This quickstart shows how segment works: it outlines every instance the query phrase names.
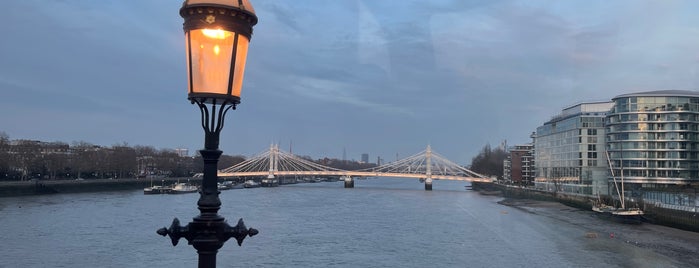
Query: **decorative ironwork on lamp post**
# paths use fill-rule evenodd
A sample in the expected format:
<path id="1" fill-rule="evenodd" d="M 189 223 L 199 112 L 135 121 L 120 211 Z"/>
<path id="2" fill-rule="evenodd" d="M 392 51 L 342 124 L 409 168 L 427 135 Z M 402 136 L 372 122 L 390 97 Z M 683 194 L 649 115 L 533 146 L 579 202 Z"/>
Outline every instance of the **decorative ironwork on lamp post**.
<path id="1" fill-rule="evenodd" d="M 177 245 L 180 238 L 185 238 L 199 253 L 199 267 L 216 267 L 216 252 L 233 236 L 240 246 L 245 237 L 257 234 L 257 230 L 246 227 L 241 218 L 235 227 L 228 225 L 224 218 L 218 214 L 221 204 L 219 197 L 217 166 L 219 158 L 222 153 L 219 149 L 219 139 L 226 113 L 240 103 L 240 96 L 249 41 L 252 35 L 252 28 L 257 22 L 257 16 L 248 0 L 185 0 L 179 14 L 184 18 L 183 28 L 185 35 L 188 81 L 188 99 L 200 109 L 202 126 L 205 132 L 205 148 L 199 151 L 204 161 L 204 170 L 202 184 L 200 190 L 200 198 L 197 203 L 200 214 L 185 226 L 181 226 L 176 217 L 169 228 L 160 228 L 157 233 L 171 238 L 173 245 Z"/>

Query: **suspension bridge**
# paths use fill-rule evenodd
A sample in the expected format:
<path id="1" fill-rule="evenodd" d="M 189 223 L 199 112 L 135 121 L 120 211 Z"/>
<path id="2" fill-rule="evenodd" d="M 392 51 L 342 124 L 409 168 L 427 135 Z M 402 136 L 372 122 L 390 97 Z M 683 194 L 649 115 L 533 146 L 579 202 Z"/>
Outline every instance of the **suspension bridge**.
<path id="1" fill-rule="evenodd" d="M 218 177 L 261 177 L 263 183 L 278 184 L 278 178 L 291 177 L 338 177 L 345 182 L 345 188 L 354 188 L 354 178 L 361 177 L 390 177 L 416 179 L 424 181 L 426 190 L 431 190 L 433 180 L 447 180 L 477 182 L 493 182 L 491 178 L 477 173 L 459 165 L 432 151 L 429 144 L 426 149 L 414 155 L 393 162 L 370 168 L 359 170 L 344 170 L 318 164 L 279 149 L 277 145 L 272 144 L 269 149 L 233 166 L 218 171 Z"/>

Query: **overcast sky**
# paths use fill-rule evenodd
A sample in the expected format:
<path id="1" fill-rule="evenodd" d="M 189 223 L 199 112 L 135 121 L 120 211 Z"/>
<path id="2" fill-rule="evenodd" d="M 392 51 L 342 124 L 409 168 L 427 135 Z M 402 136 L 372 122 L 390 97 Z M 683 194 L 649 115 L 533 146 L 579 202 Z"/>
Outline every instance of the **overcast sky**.
<path id="1" fill-rule="evenodd" d="M 530 142 L 529 134 L 565 107 L 581 102 L 607 100 L 624 93 L 665 89 L 696 90 L 699 83 L 699 1 L 465 1 L 429 1 L 321 0 L 311 1 L 251 0 L 259 18 L 251 43 L 240 107 L 228 114 L 220 145 L 225 154 L 250 156 L 267 149 L 272 141 L 288 152 L 291 141 L 294 153 L 309 156 L 342 158 L 344 147 L 348 159 L 360 159 L 361 153 L 368 153 L 372 162 L 379 156 L 389 161 L 415 154 L 430 144 L 434 151 L 458 163 L 467 164 L 486 143 L 496 146 L 506 139 L 509 145 Z M 204 137 L 198 108 L 187 101 L 183 34 L 179 0 L 3 0 L 0 26 L 0 129 L 14 139 L 73 142 L 82 141 L 109 147 L 115 144 L 148 145 L 158 148 L 188 148 L 191 154 L 203 147 Z"/>

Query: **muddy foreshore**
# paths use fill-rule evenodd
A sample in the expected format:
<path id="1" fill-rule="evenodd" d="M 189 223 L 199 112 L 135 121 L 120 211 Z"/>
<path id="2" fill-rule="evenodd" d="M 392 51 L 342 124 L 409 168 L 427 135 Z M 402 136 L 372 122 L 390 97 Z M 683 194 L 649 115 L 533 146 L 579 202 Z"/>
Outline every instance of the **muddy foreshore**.
<path id="1" fill-rule="evenodd" d="M 557 202 L 506 198 L 498 203 L 568 224 L 579 227 L 582 235 L 587 239 L 593 240 L 595 246 L 602 250 L 607 250 L 611 252 L 636 251 L 643 249 L 651 251 L 667 258 L 678 267 L 699 267 L 699 233 L 649 223 L 635 224 L 623 224 L 600 218 L 593 212 L 567 206 Z M 635 260 L 629 260 L 629 267 L 645 267 L 642 257 Z"/>

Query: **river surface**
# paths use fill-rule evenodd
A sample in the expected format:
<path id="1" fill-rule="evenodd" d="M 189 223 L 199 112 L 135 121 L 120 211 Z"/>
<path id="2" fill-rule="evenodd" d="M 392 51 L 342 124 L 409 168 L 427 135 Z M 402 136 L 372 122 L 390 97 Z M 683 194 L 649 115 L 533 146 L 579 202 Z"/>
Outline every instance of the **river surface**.
<path id="1" fill-rule="evenodd" d="M 656 232 L 646 226 L 622 226 L 597 218 L 590 212 L 559 206 L 512 207 L 499 204 L 501 197 L 487 196 L 465 190 L 463 182 L 434 181 L 434 191 L 424 191 L 423 185 L 415 179 L 382 179 L 355 180 L 355 189 L 344 189 L 341 181 L 290 185 L 272 188 L 230 190 L 221 192 L 223 206 L 220 212 L 233 226 L 241 216 L 247 225 L 260 230 L 260 235 L 246 239 L 240 248 L 232 238 L 218 253 L 218 267 L 698 267 L 686 256 L 699 253 L 690 249 L 671 256 L 624 239 L 624 233 L 633 230 L 638 237 L 653 241 Z M 155 234 L 156 229 L 169 225 L 175 216 L 185 225 L 197 214 L 196 204 L 199 194 L 171 195 L 143 195 L 141 190 L 0 198 L 0 267 L 197 267 L 197 253 L 183 238 L 175 248 L 168 239 Z M 691 240 L 678 242 L 685 246 L 699 237 L 696 233 L 680 233 Z M 609 237 L 617 230 L 616 238 Z"/>

